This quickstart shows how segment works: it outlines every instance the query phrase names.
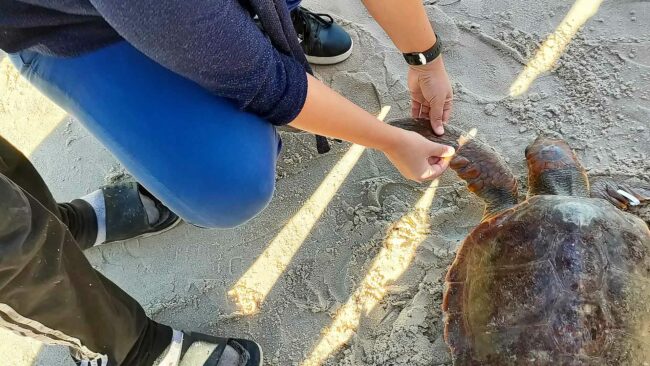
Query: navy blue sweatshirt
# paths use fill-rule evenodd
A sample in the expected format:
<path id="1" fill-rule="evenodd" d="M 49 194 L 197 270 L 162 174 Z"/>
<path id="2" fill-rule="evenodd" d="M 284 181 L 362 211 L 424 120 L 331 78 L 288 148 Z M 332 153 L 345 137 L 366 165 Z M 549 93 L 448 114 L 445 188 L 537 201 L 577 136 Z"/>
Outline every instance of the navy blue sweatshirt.
<path id="1" fill-rule="evenodd" d="M 294 119 L 303 107 L 307 91 L 306 71 L 311 71 L 301 52 L 283 0 L 133 0 L 127 1 L 97 0 L 0 0 L 0 49 L 10 53 L 26 50 L 62 57 L 77 56 L 120 41 L 125 40 L 149 57 L 165 67 L 195 82 L 217 95 L 231 99 L 242 109 L 256 114 L 276 125 L 286 124 Z M 251 16 L 252 11 L 258 15 L 264 28 L 266 35 L 257 27 Z"/>

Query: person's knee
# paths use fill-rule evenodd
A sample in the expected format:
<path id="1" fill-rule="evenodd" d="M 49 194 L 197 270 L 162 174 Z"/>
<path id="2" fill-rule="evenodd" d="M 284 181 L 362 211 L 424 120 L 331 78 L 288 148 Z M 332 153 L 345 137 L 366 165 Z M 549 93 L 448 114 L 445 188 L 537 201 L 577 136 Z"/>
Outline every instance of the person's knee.
<path id="1" fill-rule="evenodd" d="M 262 211 L 271 201 L 274 191 L 274 177 L 271 179 L 265 179 L 259 176 L 252 176 L 243 178 L 239 177 L 234 184 L 230 184 L 226 187 L 220 182 L 214 186 L 216 190 L 208 202 L 205 201 L 196 205 L 200 210 L 192 210 L 191 217 L 185 217 L 186 220 L 195 225 L 207 228 L 231 228 L 239 226 L 249 221 Z M 181 213 L 180 216 L 186 216 Z"/>
<path id="2" fill-rule="evenodd" d="M 228 219 L 224 226 L 231 227 L 235 227 L 243 224 L 252 219 L 265 209 L 272 199 L 274 191 L 274 184 L 273 180 L 256 180 L 253 178 L 234 193 L 239 198 L 231 202 L 229 211 L 233 215 L 227 215 Z"/>

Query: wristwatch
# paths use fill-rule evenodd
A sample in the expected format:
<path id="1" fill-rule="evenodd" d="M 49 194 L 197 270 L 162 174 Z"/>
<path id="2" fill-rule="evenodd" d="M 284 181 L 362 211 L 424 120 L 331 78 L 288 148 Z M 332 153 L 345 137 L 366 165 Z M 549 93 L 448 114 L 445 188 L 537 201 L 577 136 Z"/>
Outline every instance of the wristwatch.
<path id="1" fill-rule="evenodd" d="M 441 53 L 441 45 L 440 38 L 436 35 L 436 41 L 434 45 L 429 49 L 423 52 L 408 53 L 404 53 L 403 55 L 407 63 L 411 65 L 424 65 L 436 59 Z"/>

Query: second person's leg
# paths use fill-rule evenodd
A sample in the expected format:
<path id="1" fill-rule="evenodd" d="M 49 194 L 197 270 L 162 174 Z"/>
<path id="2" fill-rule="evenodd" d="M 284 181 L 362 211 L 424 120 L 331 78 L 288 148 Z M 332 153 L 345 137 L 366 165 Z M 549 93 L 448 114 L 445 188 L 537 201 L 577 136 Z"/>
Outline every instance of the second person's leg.
<path id="1" fill-rule="evenodd" d="M 96 243 L 97 235 L 97 219 L 94 211 L 90 204 L 82 200 L 77 200 L 67 203 L 57 204 L 42 178 L 27 158 L 9 142 L 0 135 L 0 173 L 15 183 L 41 203 L 44 207 L 65 224 L 75 240 L 84 250 Z"/>
<path id="2" fill-rule="evenodd" d="M 8 142 L 0 137 L 0 327 L 47 343 L 68 346 L 81 365 L 116 366 L 230 366 L 243 364 L 259 366 L 263 360 L 260 346 L 251 340 L 212 337 L 201 334 L 186 333 L 172 330 L 149 319 L 136 301 L 100 273 L 94 270 L 83 254 L 75 238 L 62 218 L 69 219 L 68 214 L 57 215 L 57 205 L 41 177 L 28 160 Z M 67 210 L 75 216 L 81 213 L 72 206 Z M 24 188 L 15 182 L 25 183 Z"/>
<path id="3" fill-rule="evenodd" d="M 124 240 L 144 235 L 150 235 L 164 231 L 172 227 L 178 220 L 177 216 L 135 182 L 123 182 L 103 187 L 87 196 L 70 202 L 56 203 L 44 181 L 28 159 L 10 143 L 0 136 L 0 173 L 14 182 L 40 202 L 68 228 L 78 246 L 83 250 L 95 245 L 113 241 Z"/>
<path id="4" fill-rule="evenodd" d="M 67 228 L 50 209 L 57 204 L 52 200 L 42 202 L 4 175 L 0 174 L 0 281 L 0 326 L 22 335 L 48 343 L 68 346 L 78 359 L 94 360 L 97 364 L 105 366 L 108 359 L 110 365 L 140 366 L 151 365 L 169 344 L 172 332 L 170 328 L 156 323 L 148 318 L 139 304 L 109 280 L 93 269 Z M 45 184 L 31 182 L 30 191 L 41 192 L 41 197 L 51 196 Z M 37 174 L 30 178 L 41 178 Z"/>

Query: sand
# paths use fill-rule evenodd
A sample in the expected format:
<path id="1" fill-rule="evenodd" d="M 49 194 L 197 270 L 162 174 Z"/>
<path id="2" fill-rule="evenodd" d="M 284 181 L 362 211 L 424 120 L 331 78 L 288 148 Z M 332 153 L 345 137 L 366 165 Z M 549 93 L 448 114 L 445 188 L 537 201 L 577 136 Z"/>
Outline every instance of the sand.
<path id="1" fill-rule="evenodd" d="M 329 365 L 449 365 L 450 357 L 442 336 L 443 319 L 440 308 L 444 274 L 464 236 L 480 221 L 483 206 L 450 171 L 442 177 L 429 208 L 421 199 L 428 187 L 403 180 L 378 151 L 365 151 L 343 183 L 301 243 L 300 225 L 283 230 L 350 147 L 345 143 L 333 143 L 333 152 L 317 155 L 311 136 L 283 134 L 285 147 L 279 162 L 276 197 L 267 209 L 250 223 L 234 230 L 203 230 L 186 225 L 156 237 L 108 245 L 86 251 L 92 265 L 137 298 L 154 319 L 177 327 L 210 333 L 254 338 L 264 346 L 268 365 L 324 364 Z M 528 1 L 443 0 L 425 2 L 444 45 L 445 62 L 456 92 L 452 123 L 466 129 L 477 128 L 479 136 L 503 155 L 519 177 L 523 193 L 526 187 L 523 148 L 540 133 L 564 137 L 575 149 L 591 175 L 614 175 L 623 181 L 650 183 L 650 27 L 650 4 L 646 1 L 606 1 L 575 37 L 553 68 L 541 75 L 523 95 L 509 98 L 509 88 L 543 40 L 559 25 L 572 4 L 558 0 Z M 0 132 L 28 152 L 59 200 L 73 199 L 107 182 L 123 179 L 129 175 L 83 127 L 38 95 L 4 62 L 0 79 Z M 407 116 L 409 107 L 404 61 L 359 2 L 310 0 L 304 4 L 314 10 L 333 13 L 352 35 L 356 46 L 351 59 L 339 65 L 315 68 L 320 78 L 373 114 L 388 104 L 392 109 L 388 118 Z M 269 271 L 281 274 L 254 315 L 242 315 L 228 293 L 280 232 L 288 234 L 283 243 L 299 243 L 295 256 L 274 262 Z M 65 349 L 43 346 L 1 333 L 0 356 L 3 365 L 72 366 Z"/>

